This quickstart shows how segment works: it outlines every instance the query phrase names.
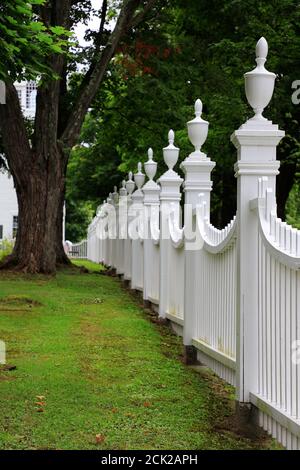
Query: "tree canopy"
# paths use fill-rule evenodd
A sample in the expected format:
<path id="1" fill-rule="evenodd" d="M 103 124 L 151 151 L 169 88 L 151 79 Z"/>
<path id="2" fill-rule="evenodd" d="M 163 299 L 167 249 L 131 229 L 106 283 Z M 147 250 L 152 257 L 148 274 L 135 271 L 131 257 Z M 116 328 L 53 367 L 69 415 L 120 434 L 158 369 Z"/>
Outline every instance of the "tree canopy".
<path id="1" fill-rule="evenodd" d="M 228 222 L 235 212 L 236 184 L 233 172 L 233 165 L 236 159 L 236 153 L 229 137 L 253 112 L 245 99 L 243 74 L 255 67 L 255 44 L 262 35 L 267 38 L 269 45 L 267 68 L 277 74 L 275 93 L 271 103 L 265 114 L 287 132 L 279 148 L 278 157 L 281 161 L 281 173 L 277 182 L 278 189 L 279 215 L 284 218 L 286 202 L 293 184 L 299 185 L 299 140 L 300 108 L 291 102 L 292 82 L 300 76 L 299 54 L 300 50 L 299 28 L 300 22 L 300 7 L 296 0 L 272 1 L 252 0 L 246 2 L 227 0 L 177 0 L 166 4 L 165 8 L 154 22 L 144 23 L 137 33 L 132 33 L 132 41 L 122 44 L 114 62 L 110 64 L 109 72 L 88 116 L 80 140 L 88 145 L 76 147 L 71 158 L 69 182 L 74 200 L 87 200 L 93 203 L 95 208 L 117 182 L 130 170 L 134 170 L 138 161 L 146 159 L 147 148 L 151 146 L 159 165 L 159 172 L 163 170 L 162 149 L 165 145 L 169 128 L 174 128 L 176 135 L 176 143 L 181 149 L 181 161 L 192 150 L 187 138 L 186 122 L 193 117 L 193 103 L 199 96 L 204 104 L 204 116 L 210 123 L 209 136 L 204 148 L 217 165 L 213 173 L 214 189 L 212 196 L 213 222 L 220 226 Z"/>
<path id="2" fill-rule="evenodd" d="M 37 74 L 52 74 L 52 70 L 46 64 L 46 59 L 49 54 L 66 52 L 67 44 L 67 38 L 72 34 L 63 27 L 48 25 L 38 19 L 37 8 L 45 5 L 45 0 L 8 0 L 1 2 L 0 9 L 0 80 L 16 80 L 20 78 L 28 79 L 32 79 L 36 78 Z"/>

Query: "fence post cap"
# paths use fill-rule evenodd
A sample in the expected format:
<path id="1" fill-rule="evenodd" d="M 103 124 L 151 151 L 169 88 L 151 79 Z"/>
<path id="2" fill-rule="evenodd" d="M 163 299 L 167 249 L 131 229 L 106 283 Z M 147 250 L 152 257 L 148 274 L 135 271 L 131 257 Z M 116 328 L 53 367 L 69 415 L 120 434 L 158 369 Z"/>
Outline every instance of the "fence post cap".
<path id="1" fill-rule="evenodd" d="M 188 130 L 188 134 L 190 141 L 195 148 L 194 152 L 189 155 L 190 158 L 198 159 L 196 160 L 202 159 L 202 160 L 206 158 L 206 156 L 201 150 L 202 145 L 204 144 L 207 138 L 208 132 L 209 123 L 201 117 L 202 113 L 203 107 L 202 101 L 198 98 L 195 102 L 194 108 L 195 110 L 195 118 L 187 123 Z"/>
<path id="2" fill-rule="evenodd" d="M 134 180 L 136 185 L 138 189 L 139 191 L 143 185 L 145 180 L 145 176 L 142 172 L 142 164 L 143 163 L 139 162 L 137 168 L 138 172 L 134 174 Z"/>
<path id="3" fill-rule="evenodd" d="M 149 182 L 145 184 L 148 185 L 148 183 L 153 182 L 153 180 L 156 174 L 157 168 L 157 161 L 156 163 L 153 159 L 153 152 L 152 148 L 149 148 L 148 151 L 148 161 L 145 163 L 144 164 L 145 172 L 149 180 Z"/>
<path id="4" fill-rule="evenodd" d="M 266 125 L 269 121 L 263 116 L 263 112 L 270 102 L 273 95 L 276 75 L 265 68 L 265 63 L 267 59 L 268 51 L 268 44 L 265 38 L 261 37 L 256 45 L 256 60 L 257 66 L 251 71 L 244 74 L 245 82 L 245 90 L 247 99 L 255 114 L 249 121 L 250 125 L 253 120 L 256 125 Z"/>

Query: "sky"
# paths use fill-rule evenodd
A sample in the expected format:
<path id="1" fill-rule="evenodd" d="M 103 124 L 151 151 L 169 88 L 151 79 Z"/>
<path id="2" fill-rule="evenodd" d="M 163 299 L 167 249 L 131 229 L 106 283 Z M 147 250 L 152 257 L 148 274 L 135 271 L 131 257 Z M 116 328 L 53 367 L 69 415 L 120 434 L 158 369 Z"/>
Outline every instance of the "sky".
<path id="1" fill-rule="evenodd" d="M 79 42 L 79 44 L 83 46 L 87 44 L 88 43 L 84 40 L 84 36 L 86 29 L 97 30 L 99 29 L 100 23 L 100 18 L 96 16 L 92 17 L 87 26 L 83 24 L 78 25 L 75 29 L 75 33 Z M 102 5 L 102 0 L 91 0 L 92 5 L 94 9 L 100 9 Z"/>

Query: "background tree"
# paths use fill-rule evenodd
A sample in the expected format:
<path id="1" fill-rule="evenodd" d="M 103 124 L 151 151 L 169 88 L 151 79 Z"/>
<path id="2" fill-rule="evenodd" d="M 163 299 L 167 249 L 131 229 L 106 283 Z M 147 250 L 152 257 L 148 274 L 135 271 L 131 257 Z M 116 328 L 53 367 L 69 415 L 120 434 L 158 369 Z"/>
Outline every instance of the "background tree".
<path id="1" fill-rule="evenodd" d="M 6 105 L 0 106 L 0 125 L 3 144 L 9 167 L 14 179 L 19 207 L 19 228 L 13 253 L 6 262 L 6 266 L 12 266 L 30 272 L 54 273 L 57 263 L 68 263 L 62 244 L 62 217 L 65 194 L 65 184 L 66 170 L 70 151 L 77 142 L 85 116 L 96 94 L 104 79 L 108 66 L 114 56 L 121 41 L 127 36 L 129 41 L 131 30 L 136 29 L 148 13 L 156 14 L 156 0 L 133 0 L 113 1 L 103 0 L 100 11 L 93 11 L 90 1 L 60 0 L 21 2 L 17 1 L 8 3 L 9 9 L 14 2 L 16 7 L 12 12 L 19 12 L 31 28 L 37 28 L 38 41 L 36 45 L 40 50 L 38 57 L 42 59 L 41 73 L 46 68 L 58 79 L 49 80 L 43 75 L 37 89 L 36 114 L 32 136 L 28 134 L 20 106 L 16 90 L 13 84 L 17 74 L 22 72 L 19 67 L 13 68 L 17 58 L 11 55 L 11 48 L 4 53 L 0 67 L 6 86 Z M 89 34 L 92 44 L 84 50 L 71 51 L 62 55 L 60 46 L 52 43 L 51 33 L 66 36 L 66 31 L 71 31 L 78 22 L 86 21 L 91 14 L 100 16 L 100 26 L 98 32 Z M 85 62 L 87 69 L 78 87 L 70 95 L 67 85 L 68 74 L 76 68 L 76 64 Z M 26 49 L 25 41 L 20 63 L 29 73 L 39 68 L 34 67 L 31 47 Z M 1 11 L 4 25 L 11 15 L 3 6 Z M 22 30 L 15 26 L 22 44 Z M 115 18 L 115 26 L 111 27 L 111 18 Z M 47 52 L 42 52 L 45 43 Z M 22 17 L 16 21 L 22 24 Z"/>
<path id="2" fill-rule="evenodd" d="M 229 136 L 253 113 L 245 98 L 243 73 L 255 68 L 254 51 L 257 40 L 263 35 L 268 39 L 270 51 L 266 68 L 277 73 L 275 93 L 272 102 L 265 114 L 287 132 L 279 148 L 278 156 L 282 162 L 277 184 L 278 213 L 285 219 L 285 207 L 291 188 L 299 186 L 299 132 L 300 106 L 295 106 L 291 99 L 293 81 L 300 77 L 299 55 L 300 51 L 299 27 L 300 7 L 296 0 L 251 0 L 244 2 L 234 0 L 174 0 L 155 23 L 143 23 L 129 44 L 123 44 L 114 62 L 110 64 L 110 71 L 89 115 L 82 138 L 89 146 L 76 149 L 71 158 L 70 185 L 78 187 L 78 199 L 91 201 L 95 208 L 127 171 L 135 168 L 137 162 L 146 158 L 146 149 L 153 146 L 160 171 L 164 168 L 161 149 L 165 145 L 168 130 L 171 126 L 176 132 L 176 140 L 181 149 L 181 159 L 185 158 L 191 148 L 187 138 L 186 121 L 192 118 L 193 104 L 196 98 L 200 97 L 204 104 L 204 114 L 210 122 L 209 136 L 205 146 L 206 152 L 218 163 L 213 173 L 214 189 L 212 196 L 212 220 L 218 226 L 222 226 L 231 219 L 236 209 L 236 183 L 233 172 L 236 153 Z"/>

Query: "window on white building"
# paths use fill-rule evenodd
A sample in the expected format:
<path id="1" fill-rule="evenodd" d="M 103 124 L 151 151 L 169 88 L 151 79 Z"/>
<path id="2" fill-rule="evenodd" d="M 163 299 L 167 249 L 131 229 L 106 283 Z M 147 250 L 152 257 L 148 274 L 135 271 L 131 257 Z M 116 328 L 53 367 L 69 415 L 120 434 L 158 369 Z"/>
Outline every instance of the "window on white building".
<path id="1" fill-rule="evenodd" d="M 36 83 L 33 81 L 31 81 L 26 84 L 26 108 L 29 109 L 33 108 L 35 106 L 36 90 Z"/>
<path id="2" fill-rule="evenodd" d="M 3 239 L 3 225 L 0 225 L 0 239 Z"/>

